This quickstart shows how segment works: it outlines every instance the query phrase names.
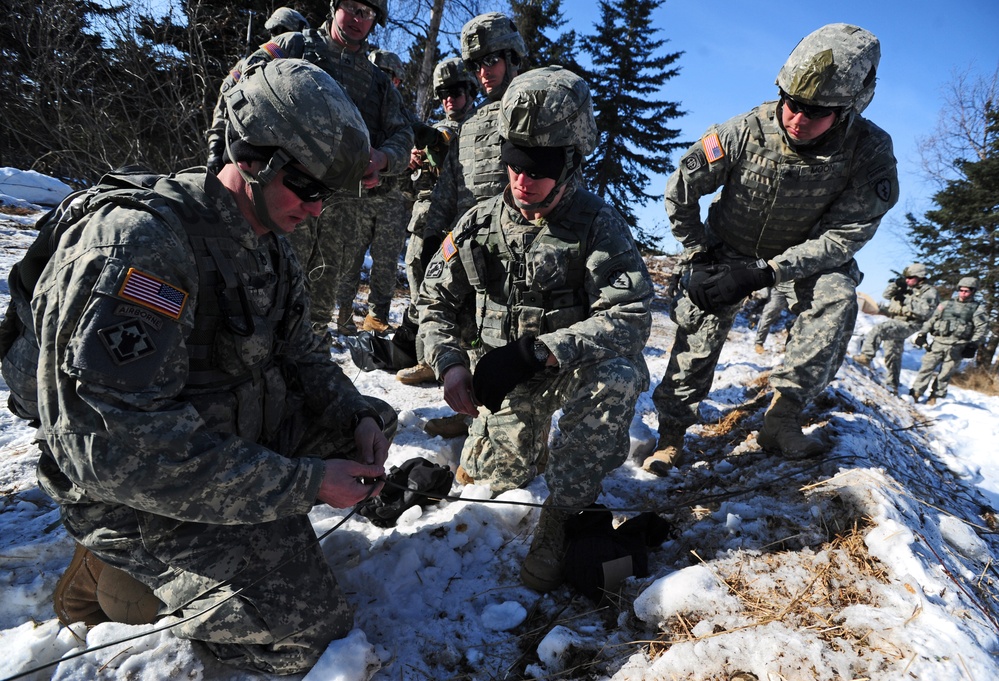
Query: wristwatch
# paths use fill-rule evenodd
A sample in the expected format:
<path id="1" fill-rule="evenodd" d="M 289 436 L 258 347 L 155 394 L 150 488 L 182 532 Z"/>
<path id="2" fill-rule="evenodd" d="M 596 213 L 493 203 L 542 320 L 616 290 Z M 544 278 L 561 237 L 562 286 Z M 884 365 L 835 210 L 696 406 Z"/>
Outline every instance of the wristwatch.
<path id="1" fill-rule="evenodd" d="M 375 420 L 380 429 L 385 427 L 377 411 L 370 407 L 364 407 L 353 415 L 350 422 L 350 431 L 354 432 L 362 419 L 370 417 Z"/>
<path id="2" fill-rule="evenodd" d="M 536 361 L 543 366 L 546 365 L 550 352 L 547 346 L 543 342 L 535 340 L 533 347 L 533 350 Z"/>

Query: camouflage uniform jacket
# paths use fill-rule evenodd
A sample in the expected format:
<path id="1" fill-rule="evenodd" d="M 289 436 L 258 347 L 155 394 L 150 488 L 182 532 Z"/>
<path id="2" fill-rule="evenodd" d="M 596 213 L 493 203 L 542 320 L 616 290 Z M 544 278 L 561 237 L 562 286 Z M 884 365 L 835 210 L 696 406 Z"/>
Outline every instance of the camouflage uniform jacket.
<path id="1" fill-rule="evenodd" d="M 475 111 L 475 107 L 469 107 L 463 115 L 457 118 L 448 117 L 431 125 L 438 130 L 445 131 L 451 138 L 440 165 L 434 168 L 426 167 L 420 169 L 417 179 L 413 180 L 413 184 L 416 200 L 408 227 L 408 233 L 423 237 L 427 214 L 429 210 L 434 189 L 438 182 L 452 148 L 457 149 L 461 126 Z"/>
<path id="2" fill-rule="evenodd" d="M 287 240 L 272 234 L 257 237 L 217 178 L 198 169 L 158 181 L 155 190 L 170 199 L 158 211 L 174 219 L 164 219 L 144 210 L 108 204 L 67 231 L 37 285 L 33 305 L 36 332 L 40 341 L 39 404 L 46 451 L 39 464 L 39 482 L 61 504 L 101 504 L 180 520 L 217 524 L 251 524 L 310 511 L 324 474 L 324 462 L 317 458 L 290 458 L 261 443 L 271 437 L 276 448 L 286 425 L 310 411 L 313 418 L 344 423 L 370 408 L 311 330 L 303 273 Z M 218 287 L 203 282 L 208 273 L 245 282 L 243 306 L 237 296 L 222 304 Z M 189 235 L 195 223 L 214 226 L 216 237 L 200 250 Z M 200 363 L 232 376 L 228 382 L 209 375 L 192 384 L 193 367 Z M 229 305 L 238 325 L 233 331 L 209 316 Z M 222 247 L 233 256 L 197 265 Z M 285 310 L 279 320 L 267 317 L 275 307 Z M 245 322 L 247 308 L 253 312 L 252 331 Z M 214 339 L 205 335 L 214 326 Z"/>
<path id="3" fill-rule="evenodd" d="M 388 155 L 388 166 L 383 175 L 398 175 L 408 167 L 413 140 L 413 132 L 401 96 L 387 75 L 368 60 L 365 51 L 351 52 L 332 39 L 326 28 L 279 34 L 236 65 L 223 81 L 221 93 L 228 91 L 239 79 L 246 68 L 259 62 L 282 58 L 302 58 L 318 66 L 331 75 L 343 88 L 358 109 L 368 129 L 371 145 Z M 226 121 L 224 97 L 220 95 L 208 137 L 209 155 L 221 158 L 225 145 L 224 137 Z"/>
<path id="4" fill-rule="evenodd" d="M 478 202 L 491 198 L 502 193 L 508 182 L 506 169 L 500 158 L 500 144 L 499 125 L 500 101 L 490 101 L 479 106 L 472 115 L 462 123 L 458 140 L 449 150 L 439 179 L 433 191 L 425 220 L 424 237 L 442 237 L 453 228 L 458 219 Z"/>
<path id="5" fill-rule="evenodd" d="M 988 329 L 988 316 L 984 306 L 980 301 L 970 300 L 966 302 L 954 299 L 940 303 L 930 317 L 923 325 L 919 332 L 932 335 L 934 344 L 953 345 L 958 343 L 971 342 L 981 345 L 985 339 Z"/>
<path id="6" fill-rule="evenodd" d="M 798 279 L 845 265 L 873 235 L 885 213 L 898 201 L 897 166 L 889 135 L 862 117 L 856 115 L 850 124 L 838 125 L 816 144 L 789 146 L 787 135 L 778 122 L 777 102 L 769 102 L 710 129 L 681 159 L 680 166 L 668 179 L 664 200 L 674 236 L 690 252 L 706 251 L 722 244 L 748 258 L 765 258 L 776 268 L 779 281 Z M 709 208 L 707 225 L 701 220 L 698 200 L 723 187 Z"/>
<path id="7" fill-rule="evenodd" d="M 933 313 L 940 301 L 938 290 L 922 280 L 917 286 L 904 290 L 900 301 L 898 298 L 900 286 L 893 280 L 888 285 L 882 295 L 886 300 L 891 301 L 886 305 L 880 305 L 881 311 L 891 317 L 910 323 L 920 324 L 929 318 Z"/>
<path id="8" fill-rule="evenodd" d="M 460 343 L 459 313 L 474 313 L 483 352 L 502 345 L 529 333 L 539 338 L 556 357 L 560 371 L 573 369 L 583 364 L 622 356 L 645 368 L 642 352 L 651 329 L 652 282 L 628 227 L 619 214 L 593 194 L 570 187 L 552 212 L 535 223 L 528 222 L 513 204 L 508 191 L 480 204 L 465 214 L 429 264 L 420 295 L 420 330 L 426 346 L 426 359 L 440 376 L 454 364 L 470 365 L 468 356 Z"/>

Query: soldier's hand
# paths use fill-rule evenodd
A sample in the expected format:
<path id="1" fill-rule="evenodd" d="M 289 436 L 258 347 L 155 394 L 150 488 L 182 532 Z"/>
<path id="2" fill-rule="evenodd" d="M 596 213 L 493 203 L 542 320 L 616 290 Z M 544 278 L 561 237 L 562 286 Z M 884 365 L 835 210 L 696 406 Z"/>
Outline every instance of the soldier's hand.
<path id="1" fill-rule="evenodd" d="M 977 344 L 973 342 L 968 342 L 964 344 L 961 350 L 961 357 L 965 359 L 970 359 L 975 357 L 977 352 Z"/>
<path id="2" fill-rule="evenodd" d="M 389 443 L 377 421 L 371 417 L 361 419 L 354 431 L 354 439 L 358 454 L 358 460 L 362 463 L 369 465 L 383 466 L 388 456 Z"/>
<path id="3" fill-rule="evenodd" d="M 324 475 L 317 498 L 321 502 L 336 508 L 348 508 L 369 497 L 380 494 L 384 485 L 385 469 L 380 465 L 367 465 L 348 459 L 331 459 L 326 461 Z"/>
<path id="4" fill-rule="evenodd" d="M 468 368 L 463 365 L 457 364 L 448 368 L 441 378 L 443 383 L 445 400 L 449 406 L 457 412 L 475 417 L 478 416 L 478 403 L 475 399 L 472 375 Z"/>
<path id="5" fill-rule="evenodd" d="M 773 285 L 776 279 L 775 271 L 762 258 L 754 262 L 713 265 L 714 273 L 697 281 L 692 273 L 688 289 L 691 300 L 699 308 L 711 314 L 715 314 L 723 308 L 737 303 L 753 291 Z"/>
<path id="6" fill-rule="evenodd" d="M 545 367 L 545 362 L 538 360 L 535 356 L 534 349 L 535 337 L 527 335 L 502 347 L 491 350 L 478 360 L 473 379 L 473 388 L 476 399 L 494 413 L 500 409 L 503 401 L 511 390 L 519 384 L 529 379 Z"/>
<path id="7" fill-rule="evenodd" d="M 208 171 L 212 174 L 216 175 L 221 171 L 224 166 L 224 162 L 222 156 L 215 153 L 211 153 L 208 158 L 206 163 Z"/>
<path id="8" fill-rule="evenodd" d="M 371 147 L 369 151 L 369 163 L 361 181 L 364 188 L 369 189 L 376 187 L 379 183 L 381 178 L 381 173 L 388 167 L 388 158 L 386 154 L 378 149 Z"/>
<path id="9" fill-rule="evenodd" d="M 928 345 L 927 333 L 920 333 L 915 336 L 913 342 L 914 346 L 918 348 L 927 349 Z"/>

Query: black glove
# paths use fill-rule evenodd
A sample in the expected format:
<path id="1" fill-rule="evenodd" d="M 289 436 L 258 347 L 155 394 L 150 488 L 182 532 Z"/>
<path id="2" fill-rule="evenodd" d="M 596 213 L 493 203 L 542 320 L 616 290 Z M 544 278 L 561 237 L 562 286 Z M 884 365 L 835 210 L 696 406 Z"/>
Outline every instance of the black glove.
<path id="1" fill-rule="evenodd" d="M 414 122 L 412 126 L 414 133 L 414 146 L 418 149 L 424 149 L 431 148 L 440 149 L 447 146 L 447 138 L 438 129 L 420 122 Z"/>
<path id="2" fill-rule="evenodd" d="M 533 336 L 526 335 L 514 342 L 488 352 L 479 359 L 476 365 L 473 377 L 473 391 L 476 398 L 492 412 L 498 411 L 506 395 L 517 385 L 528 380 L 544 368 L 544 362 L 535 357 L 534 346 L 535 340 Z"/>
<path id="3" fill-rule="evenodd" d="M 417 504 L 424 507 L 437 503 L 450 492 L 454 476 L 449 468 L 431 462 L 421 457 L 416 457 L 408 460 L 399 467 L 393 467 L 387 476 L 385 488 L 378 497 L 373 497 L 358 503 L 355 507 L 356 511 L 377 526 L 385 528 L 394 526 L 398 518 L 407 509 Z"/>
<path id="4" fill-rule="evenodd" d="M 915 336 L 913 342 L 914 346 L 918 348 L 927 349 L 928 345 L 927 333 L 920 333 Z"/>
<path id="5" fill-rule="evenodd" d="M 208 171 L 216 176 L 221 171 L 224 166 L 224 161 L 222 156 L 214 153 L 211 153 L 208 158 L 206 163 Z"/>
<path id="6" fill-rule="evenodd" d="M 715 271 L 705 278 L 695 279 L 693 271 L 688 286 L 688 293 L 693 303 L 702 310 L 712 314 L 727 306 L 732 305 L 741 300 L 753 291 L 773 285 L 776 280 L 776 273 L 763 258 L 749 264 L 739 263 L 728 265 L 714 265 L 710 267 Z"/>
<path id="7" fill-rule="evenodd" d="M 977 352 L 977 344 L 973 342 L 968 342 L 964 344 L 961 350 L 961 357 L 964 359 L 969 359 L 974 358 Z"/>
<path id="8" fill-rule="evenodd" d="M 908 286 L 904 277 L 899 277 L 894 282 L 896 290 L 892 296 L 893 299 L 899 302 L 903 302 L 908 291 Z"/>

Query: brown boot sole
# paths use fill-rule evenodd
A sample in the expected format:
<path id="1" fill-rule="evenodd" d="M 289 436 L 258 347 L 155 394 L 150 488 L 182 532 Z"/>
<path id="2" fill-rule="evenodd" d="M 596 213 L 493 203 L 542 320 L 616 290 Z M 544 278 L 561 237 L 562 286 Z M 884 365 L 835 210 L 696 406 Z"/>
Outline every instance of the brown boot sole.
<path id="1" fill-rule="evenodd" d="M 102 562 L 91 564 L 87 557 L 92 554 L 83 545 L 77 544 L 74 554 L 69 565 L 57 583 L 53 596 L 53 607 L 60 622 L 67 626 L 76 622 L 84 622 L 88 627 L 110 621 L 98 603 L 96 590 L 100 573 L 100 569 L 94 574 L 95 566 L 104 567 Z"/>

